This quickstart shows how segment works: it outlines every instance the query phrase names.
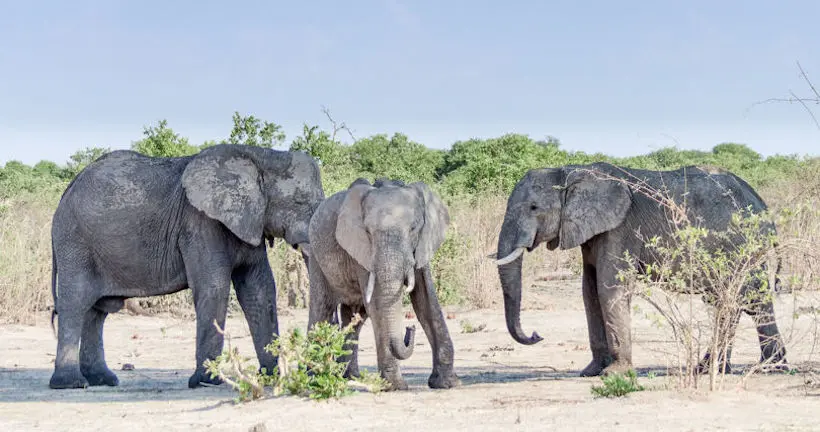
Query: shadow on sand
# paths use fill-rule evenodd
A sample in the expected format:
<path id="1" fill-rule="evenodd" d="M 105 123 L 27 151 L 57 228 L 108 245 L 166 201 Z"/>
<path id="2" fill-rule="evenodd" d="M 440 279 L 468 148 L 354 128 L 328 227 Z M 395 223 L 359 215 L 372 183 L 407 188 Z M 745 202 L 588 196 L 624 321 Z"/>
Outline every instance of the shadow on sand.
<path id="1" fill-rule="evenodd" d="M 208 400 L 217 403 L 211 408 L 232 400 L 235 394 L 228 385 L 188 389 L 187 382 L 191 369 L 139 369 L 131 371 L 115 371 L 120 379 L 120 385 L 116 387 L 99 386 L 83 389 L 53 390 L 48 387 L 52 369 L 0 368 L 0 403 L 50 402 L 65 403 L 95 403 L 189 400 Z M 496 365 L 492 366 L 457 368 L 456 372 L 461 380 L 463 387 L 536 381 L 579 380 L 586 381 L 599 380 L 599 377 L 581 378 L 578 370 L 560 370 L 550 367 L 537 368 L 516 366 Z M 427 382 L 431 369 L 418 367 L 403 367 L 402 372 L 412 391 L 424 391 L 428 389 Z M 662 366 L 636 367 L 637 375 L 642 377 L 653 376 L 660 377 L 676 375 L 676 371 Z M 740 375 L 753 365 L 736 364 L 731 374 Z M 361 367 L 377 374 L 375 366 Z"/>

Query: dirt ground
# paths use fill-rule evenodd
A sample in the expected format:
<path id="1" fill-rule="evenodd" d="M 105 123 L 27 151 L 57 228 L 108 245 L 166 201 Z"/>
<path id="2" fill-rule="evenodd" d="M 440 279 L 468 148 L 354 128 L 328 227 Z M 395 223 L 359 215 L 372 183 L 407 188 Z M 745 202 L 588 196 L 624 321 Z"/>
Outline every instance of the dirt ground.
<path id="1" fill-rule="evenodd" d="M 456 350 L 456 369 L 464 385 L 455 389 L 433 391 L 425 385 L 431 368 L 431 352 L 423 333 L 419 333 L 415 354 L 401 365 L 411 390 L 381 394 L 357 393 L 344 399 L 321 402 L 284 397 L 236 405 L 227 385 L 189 390 L 186 383 L 194 364 L 194 322 L 161 316 L 141 317 L 118 314 L 110 317 L 105 328 L 106 353 L 109 365 L 120 377 L 120 387 L 57 391 L 48 389 L 56 345 L 45 313 L 35 326 L 8 325 L 0 327 L 0 431 L 41 430 L 186 430 L 245 431 L 262 423 L 266 429 L 255 430 L 328 431 L 380 430 L 391 426 L 409 430 L 635 430 L 818 430 L 820 424 L 819 392 L 805 384 L 811 373 L 755 375 L 743 381 L 740 374 L 727 377 L 722 391 L 711 393 L 676 389 L 677 377 L 666 373 L 674 348 L 667 335 L 640 312 L 633 313 L 634 363 L 647 390 L 616 399 L 593 398 L 589 388 L 601 380 L 577 376 L 590 359 L 579 281 L 554 282 L 527 292 L 524 304 L 536 305 L 522 312 L 524 331 L 537 330 L 546 340 L 532 346 L 517 345 L 507 333 L 500 303 L 491 309 L 466 311 L 448 307 L 447 312 L 455 315 L 448 322 Z M 805 370 L 812 366 L 816 319 L 806 313 L 795 319 L 793 311 L 809 300 L 782 293 L 777 301 L 779 323 L 788 345 L 790 363 Z M 743 316 L 733 358 L 735 366 L 748 367 L 760 356 L 751 319 Z M 230 317 L 227 328 L 242 351 L 251 357 L 254 351 L 243 317 Z M 360 361 L 363 368 L 376 370 L 372 328 L 368 323 L 362 333 Z M 288 310 L 280 318 L 280 329 L 306 325 L 306 310 Z M 485 330 L 463 334 L 460 322 L 466 319 L 475 326 L 486 324 Z M 120 370 L 126 362 L 136 366 L 132 371 Z"/>

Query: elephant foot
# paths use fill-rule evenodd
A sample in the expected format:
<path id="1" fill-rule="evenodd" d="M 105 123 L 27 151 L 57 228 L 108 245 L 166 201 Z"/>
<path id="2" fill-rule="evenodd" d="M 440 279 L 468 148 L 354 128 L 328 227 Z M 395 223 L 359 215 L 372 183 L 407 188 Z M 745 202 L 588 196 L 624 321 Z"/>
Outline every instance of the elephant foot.
<path id="1" fill-rule="evenodd" d="M 428 386 L 433 389 L 447 389 L 455 387 L 461 386 L 461 382 L 457 375 L 452 371 L 444 373 L 439 373 L 438 371 L 434 371 L 431 375 L 428 380 Z"/>
<path id="2" fill-rule="evenodd" d="M 352 366 L 354 365 L 349 364 L 345 371 L 343 375 L 344 378 L 351 379 L 356 378 L 360 378 L 361 376 L 358 366 Z"/>
<path id="3" fill-rule="evenodd" d="M 592 377 L 601 375 L 605 368 L 611 364 L 612 360 L 610 356 L 606 356 L 601 359 L 594 358 L 580 373 L 580 377 Z"/>
<path id="4" fill-rule="evenodd" d="M 188 387 L 192 389 L 199 387 L 203 384 L 210 385 L 220 385 L 223 383 L 222 379 L 217 376 L 212 378 L 208 372 L 203 370 L 204 371 L 197 370 L 189 379 L 188 383 Z"/>
<path id="5" fill-rule="evenodd" d="M 606 367 L 602 370 L 601 375 L 606 376 L 617 374 L 623 374 L 634 368 L 631 363 L 631 362 L 623 360 L 616 360 L 611 364 Z"/>
<path id="6" fill-rule="evenodd" d="M 111 371 L 105 364 L 100 366 L 91 368 L 87 370 L 81 368 L 82 375 L 86 378 L 90 386 L 100 386 L 104 385 L 109 386 L 119 386 L 119 380 L 116 374 Z"/>
<path id="7" fill-rule="evenodd" d="M 399 373 L 381 373 L 382 378 L 386 380 L 389 383 L 389 387 L 385 391 L 407 390 L 409 388 L 406 382 L 399 371 Z"/>
<path id="8" fill-rule="evenodd" d="M 66 369 L 56 370 L 50 379 L 49 386 L 52 389 L 75 389 L 88 387 L 88 382 L 78 369 Z"/>
<path id="9" fill-rule="evenodd" d="M 709 352 L 707 352 L 699 363 L 696 370 L 697 374 L 708 374 L 711 368 L 712 358 Z M 732 372 L 731 362 L 720 359 L 719 358 L 717 368 L 718 373 L 729 374 Z"/>
<path id="10" fill-rule="evenodd" d="M 781 358 L 778 362 L 761 362 L 761 371 L 764 373 L 791 373 L 796 370 L 791 367 L 788 363 L 785 358 Z"/>
<path id="11" fill-rule="evenodd" d="M 402 378 L 403 379 L 395 380 L 389 380 L 390 386 L 384 391 L 404 391 L 409 389 L 408 385 L 406 381 Z"/>

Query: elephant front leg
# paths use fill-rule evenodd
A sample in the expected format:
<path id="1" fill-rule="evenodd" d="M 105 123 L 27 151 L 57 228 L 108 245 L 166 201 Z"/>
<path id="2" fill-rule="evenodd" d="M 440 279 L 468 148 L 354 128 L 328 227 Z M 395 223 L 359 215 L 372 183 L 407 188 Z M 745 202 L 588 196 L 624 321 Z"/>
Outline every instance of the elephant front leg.
<path id="1" fill-rule="evenodd" d="M 108 368 L 105 359 L 103 341 L 103 326 L 108 313 L 92 308 L 86 313 L 81 341 L 80 352 L 80 369 L 82 374 L 91 386 L 98 386 L 102 385 L 113 386 L 117 386 L 119 383 L 118 376 Z"/>
<path id="2" fill-rule="evenodd" d="M 597 290 L 603 319 L 609 356 L 613 362 L 602 370 L 602 375 L 609 375 L 615 373 L 623 373 L 633 368 L 632 359 L 630 294 L 619 283 L 616 276 L 618 272 L 611 265 L 597 266 Z"/>
<path id="3" fill-rule="evenodd" d="M 767 299 L 764 301 L 759 302 L 747 311 L 752 317 L 755 323 L 757 331 L 761 353 L 760 361 L 767 369 L 779 371 L 787 371 L 790 369 L 786 358 L 786 347 L 776 322 L 774 308 L 771 299 Z"/>
<path id="4" fill-rule="evenodd" d="M 580 373 L 581 377 L 599 376 L 608 365 L 612 364 L 612 357 L 610 356 L 602 309 L 598 293 L 596 271 L 594 267 L 585 263 L 583 274 L 582 283 L 583 298 L 587 322 L 590 347 L 592 354 L 592 360 Z"/>
<path id="5" fill-rule="evenodd" d="M 264 369 L 267 374 L 272 373 L 277 363 L 277 358 L 264 349 L 271 343 L 274 335 L 278 335 L 278 320 L 276 302 L 276 287 L 274 278 L 265 254 L 262 253 L 256 263 L 236 270 L 232 277 L 238 301 L 242 309 L 249 327 L 260 366 L 260 372 Z"/>
<path id="6" fill-rule="evenodd" d="M 196 368 L 188 383 L 189 388 L 196 388 L 202 384 L 219 385 L 223 381 L 218 377 L 211 377 L 204 365 L 205 360 L 212 360 L 219 356 L 223 349 L 224 337 L 214 326 L 214 321 L 223 330 L 225 325 L 229 295 L 229 277 L 204 280 L 200 282 L 195 281 L 192 288 L 196 313 L 197 328 L 196 337 Z"/>
<path id="7" fill-rule="evenodd" d="M 410 296 L 414 310 L 431 346 L 433 361 L 433 368 L 427 384 L 430 388 L 445 389 L 459 386 L 461 383 L 453 368 L 454 364 L 454 347 L 446 323 L 445 319 L 436 295 L 429 266 L 425 266 L 422 270 L 416 270 L 415 287 Z"/>

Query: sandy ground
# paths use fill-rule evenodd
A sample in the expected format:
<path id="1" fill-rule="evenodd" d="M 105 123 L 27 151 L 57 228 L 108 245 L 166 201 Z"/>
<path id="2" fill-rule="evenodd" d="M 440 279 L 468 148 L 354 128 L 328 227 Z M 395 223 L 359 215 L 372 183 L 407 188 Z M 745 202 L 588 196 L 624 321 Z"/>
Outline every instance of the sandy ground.
<path id="1" fill-rule="evenodd" d="M 807 373 L 750 376 L 745 382 L 740 375 L 727 376 L 723 391 L 712 393 L 678 389 L 675 376 L 665 374 L 674 348 L 667 335 L 641 313 L 633 313 L 634 360 L 647 390 L 616 399 L 594 398 L 589 389 L 599 378 L 578 378 L 578 372 L 590 359 L 579 281 L 568 281 L 534 288 L 524 302 L 537 305 L 521 314 L 525 331 L 537 330 L 546 339 L 534 346 L 517 345 L 507 333 L 500 304 L 492 309 L 467 311 L 447 309 L 456 316 L 448 321 L 456 350 L 456 369 L 464 384 L 455 390 L 430 390 L 426 384 L 431 367 L 431 352 L 423 333 L 419 333 L 415 355 L 401 365 L 411 387 L 409 391 L 376 394 L 358 393 L 340 400 L 317 402 L 290 397 L 275 398 L 238 405 L 232 402 L 233 394 L 227 386 L 189 390 L 186 383 L 194 364 L 194 323 L 169 317 L 135 317 L 120 313 L 109 318 L 105 330 L 106 352 L 110 368 L 119 374 L 121 386 L 58 391 L 47 388 L 53 365 L 56 343 L 44 313 L 35 326 L 8 325 L 0 327 L 0 431 L 34 430 L 188 430 L 243 431 L 262 423 L 267 430 L 318 431 L 379 430 L 394 426 L 407 430 L 678 430 L 820 430 L 820 392 L 806 385 Z M 815 319 L 807 314 L 794 319 L 795 297 L 783 293 L 777 301 L 779 323 L 788 343 L 790 363 L 805 370 L 811 366 Z M 759 350 L 750 318 L 743 316 L 733 359 L 736 366 L 749 366 L 758 358 Z M 244 318 L 231 317 L 227 326 L 243 353 L 254 354 Z M 361 367 L 374 370 L 376 364 L 371 325 L 362 331 Z M 306 326 L 306 310 L 287 311 L 280 318 L 280 327 Z M 483 331 L 469 334 L 461 332 L 461 319 L 476 325 L 487 324 Z M 126 362 L 135 365 L 133 372 L 120 370 Z"/>

